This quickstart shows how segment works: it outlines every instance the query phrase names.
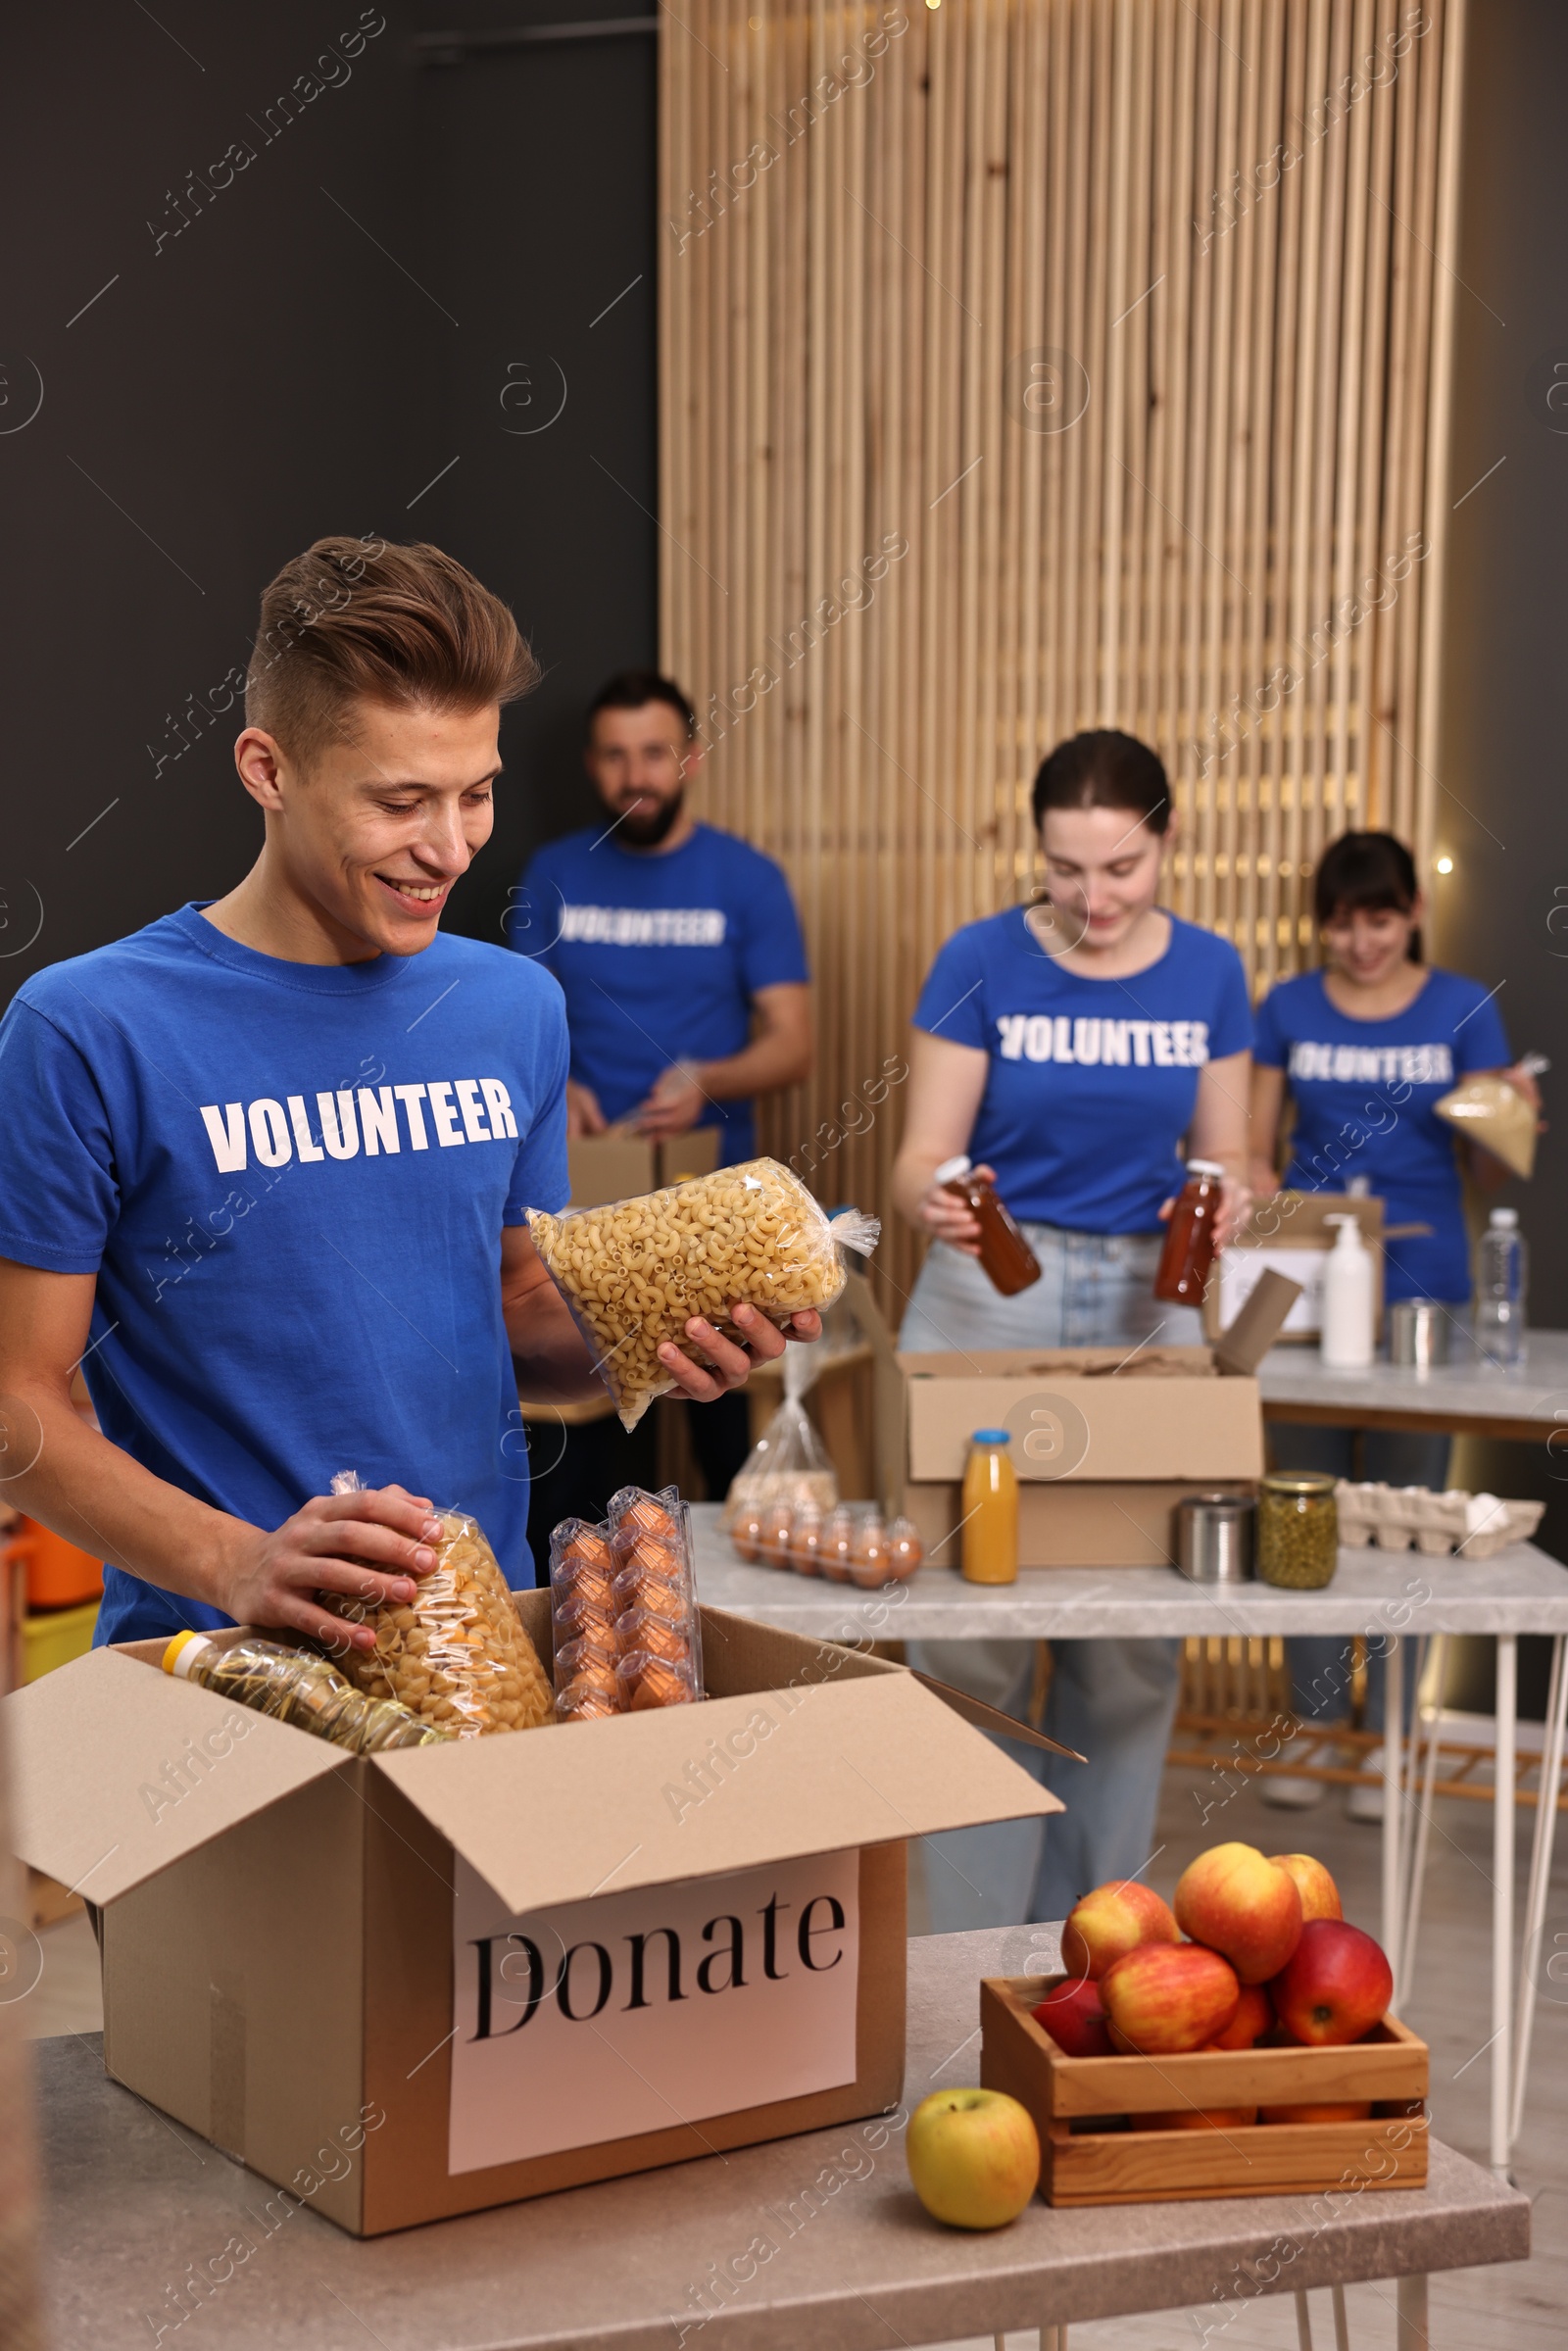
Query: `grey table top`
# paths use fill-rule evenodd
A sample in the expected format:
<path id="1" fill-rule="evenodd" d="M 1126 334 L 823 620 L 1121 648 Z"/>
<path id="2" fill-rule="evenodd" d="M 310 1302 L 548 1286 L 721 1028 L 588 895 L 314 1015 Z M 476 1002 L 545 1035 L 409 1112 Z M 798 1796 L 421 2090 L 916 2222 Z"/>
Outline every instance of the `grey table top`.
<path id="1" fill-rule="evenodd" d="M 1526 2258 L 1530 2202 L 1444 2144 L 1432 2142 L 1428 2187 L 1351 2197 L 1332 2220 L 1304 2196 L 1053 2212 L 1038 2201 L 1008 2229 L 978 2236 L 941 2229 L 923 2215 L 906 2181 L 901 2113 L 358 2243 L 303 2206 L 277 2222 L 278 2191 L 168 2122 L 102 2074 L 97 2040 L 74 2037 L 37 2041 L 50 2339 L 63 2351 L 140 2351 L 180 2314 L 168 2293 L 227 2248 L 232 2275 L 202 2306 L 200 2338 L 233 2351 L 357 2351 L 372 2338 L 387 2351 L 678 2351 L 682 2341 L 745 2351 L 870 2351 L 1209 2301 L 1226 2288 L 1280 2290 Z M 978 1978 L 1054 1965 L 1054 1930 L 1027 1928 L 911 1941 L 907 2109 L 930 2089 L 978 2079 Z M 774 2247 L 726 2300 L 711 2281 L 761 2238 Z M 273 2232 L 257 2217 L 273 2196 Z"/>
<path id="2" fill-rule="evenodd" d="M 1568 1331 L 1529 1331 L 1525 1361 L 1507 1367 L 1479 1349 L 1461 1323 L 1450 1333 L 1451 1361 L 1423 1372 L 1378 1360 L 1366 1372 L 1339 1372 L 1324 1365 L 1315 1345 L 1276 1346 L 1265 1357 L 1258 1374 L 1263 1404 L 1276 1416 L 1281 1405 L 1420 1415 L 1436 1429 L 1453 1420 L 1527 1423 L 1546 1434 L 1554 1426 L 1568 1428 Z"/>
<path id="3" fill-rule="evenodd" d="M 809 1637 L 845 1640 L 999 1638 L 1054 1639 L 1149 1636 L 1410 1633 L 1568 1633 L 1568 1571 L 1531 1543 L 1513 1545 L 1485 1561 L 1367 1548 L 1342 1548 L 1336 1579 L 1320 1592 L 1289 1592 L 1252 1582 L 1237 1587 L 1201 1586 L 1163 1566 L 1023 1570 L 1012 1586 L 984 1588 L 965 1584 L 956 1569 L 922 1569 L 905 1584 L 876 1592 L 739 1561 L 719 1527 L 716 1505 L 694 1506 L 699 1596 L 709 1604 Z"/>

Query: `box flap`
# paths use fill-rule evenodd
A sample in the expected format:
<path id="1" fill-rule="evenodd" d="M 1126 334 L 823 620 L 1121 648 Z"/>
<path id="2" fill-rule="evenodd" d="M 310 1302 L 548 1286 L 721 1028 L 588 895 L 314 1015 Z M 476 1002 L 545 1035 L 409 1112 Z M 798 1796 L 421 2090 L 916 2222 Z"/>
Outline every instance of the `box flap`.
<path id="1" fill-rule="evenodd" d="M 1023 1769 L 903 1670 L 839 1682 L 812 1683 L 529 1734 L 378 1756 L 373 1764 L 517 1913 L 621 1890 L 980 1823 L 1045 1816 L 1062 1806 Z"/>
<path id="2" fill-rule="evenodd" d="M 907 1475 L 913 1482 L 961 1480 L 972 1431 L 983 1426 L 1005 1426 L 1011 1434 L 1013 1469 L 1022 1482 L 1145 1482 L 1250 1480 L 1262 1471 L 1261 1415 L 1256 1390 L 1250 1382 L 1214 1377 L 1208 1349 L 1193 1350 L 1193 1377 L 1133 1378 L 1057 1372 L 1042 1357 L 980 1354 L 971 1359 L 902 1355 L 907 1395 Z"/>
<path id="3" fill-rule="evenodd" d="M 11 1778 L 15 1849 L 24 1860 L 97 1903 L 106 1903 L 287 1795 L 354 1761 L 347 1752 L 112 1648 L 99 1648 L 56 1670 L 0 1701 Z"/>
<path id="4" fill-rule="evenodd" d="M 1084 1763 L 1089 1760 L 1082 1754 L 1054 1740 L 1032 1727 L 963 1690 L 911 1667 L 912 1678 L 940 1698 L 964 1720 L 980 1731 Z"/>
<path id="5" fill-rule="evenodd" d="M 1302 1286 L 1270 1267 L 1262 1272 L 1229 1328 L 1214 1341 L 1212 1352 L 1222 1372 L 1234 1376 L 1253 1374 L 1278 1337 L 1295 1302 L 1302 1294 Z"/>

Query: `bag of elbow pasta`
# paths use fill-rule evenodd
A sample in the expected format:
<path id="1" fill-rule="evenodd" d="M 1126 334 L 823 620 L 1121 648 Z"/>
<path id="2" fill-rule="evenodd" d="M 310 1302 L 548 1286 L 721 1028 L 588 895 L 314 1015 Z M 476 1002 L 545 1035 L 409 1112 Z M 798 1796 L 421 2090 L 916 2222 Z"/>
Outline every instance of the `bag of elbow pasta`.
<path id="1" fill-rule="evenodd" d="M 437 1508 L 442 1535 L 433 1543 L 437 1564 L 417 1580 L 414 1599 L 405 1605 L 375 1606 L 323 1591 L 316 1595 L 321 1605 L 350 1623 L 373 1626 L 377 1641 L 374 1650 L 350 1649 L 334 1660 L 340 1671 L 371 1698 L 396 1698 L 425 1722 L 465 1739 L 540 1726 L 553 1720 L 553 1692 L 549 1676 L 524 1629 L 498 1562 L 480 1528 L 465 1511 Z M 345 1471 L 331 1480 L 334 1493 L 361 1491 L 358 1475 Z"/>
<path id="2" fill-rule="evenodd" d="M 557 1215 L 531 1210 L 528 1219 L 535 1246 L 582 1331 L 627 1430 L 634 1428 L 654 1399 L 676 1385 L 658 1357 L 661 1345 L 672 1341 L 695 1361 L 701 1356 L 685 1333 L 688 1319 L 699 1316 L 739 1340 L 729 1316 L 735 1304 L 750 1303 L 782 1327 L 794 1313 L 827 1306 L 840 1295 L 846 1279 L 841 1248 L 868 1254 L 879 1237 L 879 1221 L 850 1209 L 830 1219 L 800 1179 L 774 1159 L 760 1158 L 693 1178 L 646 1196 Z"/>

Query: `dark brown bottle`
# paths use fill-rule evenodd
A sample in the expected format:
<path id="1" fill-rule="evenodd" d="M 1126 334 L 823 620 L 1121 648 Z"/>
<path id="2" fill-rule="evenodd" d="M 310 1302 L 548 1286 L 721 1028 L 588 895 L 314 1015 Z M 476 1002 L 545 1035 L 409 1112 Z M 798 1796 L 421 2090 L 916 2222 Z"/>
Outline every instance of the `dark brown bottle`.
<path id="1" fill-rule="evenodd" d="M 1197 1159 L 1187 1162 L 1187 1181 L 1172 1206 L 1152 1295 L 1162 1301 L 1200 1306 L 1213 1262 L 1215 1222 L 1220 1206 L 1224 1169 L 1219 1163 Z"/>
<path id="2" fill-rule="evenodd" d="M 1040 1279 L 1041 1266 L 1020 1228 L 989 1181 L 974 1176 L 970 1159 L 964 1154 L 940 1164 L 933 1180 L 968 1206 L 979 1222 L 980 1264 L 1001 1296 L 1013 1296 Z"/>

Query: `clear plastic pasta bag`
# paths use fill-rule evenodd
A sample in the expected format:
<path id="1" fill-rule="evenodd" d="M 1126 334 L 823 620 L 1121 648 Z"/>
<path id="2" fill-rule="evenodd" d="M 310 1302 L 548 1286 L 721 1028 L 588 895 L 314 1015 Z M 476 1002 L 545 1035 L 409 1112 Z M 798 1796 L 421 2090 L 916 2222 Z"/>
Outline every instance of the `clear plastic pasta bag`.
<path id="1" fill-rule="evenodd" d="M 528 1223 L 539 1253 L 577 1321 L 627 1430 L 634 1428 L 655 1398 L 675 1385 L 658 1356 L 661 1345 L 672 1341 L 697 1361 L 684 1328 L 688 1319 L 702 1315 L 730 1337 L 739 1336 L 727 1319 L 734 1304 L 749 1303 L 782 1326 L 795 1312 L 823 1307 L 838 1298 L 846 1281 L 841 1249 L 869 1254 L 880 1235 L 879 1220 L 851 1209 L 830 1219 L 795 1174 L 774 1160 L 761 1158 L 697 1177 L 642 1197 L 555 1215 L 531 1209 Z"/>
<path id="2" fill-rule="evenodd" d="M 796 1346 L 787 1349 L 782 1368 L 784 1396 L 730 1486 L 721 1522 L 729 1533 L 748 1510 L 763 1513 L 776 1504 L 786 1504 L 794 1514 L 810 1507 L 826 1516 L 841 1499 L 836 1475 L 803 1402 L 804 1393 L 815 1374 L 815 1347 Z"/>
<path id="3" fill-rule="evenodd" d="M 1493 1072 L 1470 1077 L 1438 1101 L 1435 1107 L 1439 1115 L 1493 1153 L 1515 1174 L 1528 1179 L 1533 1175 L 1538 1128 L 1537 1112 L 1504 1074 Z"/>
<path id="4" fill-rule="evenodd" d="M 437 1509 L 443 1532 L 433 1544 L 438 1564 L 417 1580 L 414 1600 L 402 1606 L 377 1607 L 327 1592 L 318 1592 L 319 1604 L 350 1623 L 371 1625 L 377 1634 L 374 1651 L 350 1648 L 333 1662 L 359 1689 L 374 1698 L 395 1697 L 427 1722 L 441 1725 L 462 1739 L 540 1726 L 553 1720 L 552 1684 L 523 1627 L 495 1555 L 477 1523 L 460 1510 Z M 362 1491 L 362 1480 L 350 1471 L 333 1478 L 333 1493 Z"/>

